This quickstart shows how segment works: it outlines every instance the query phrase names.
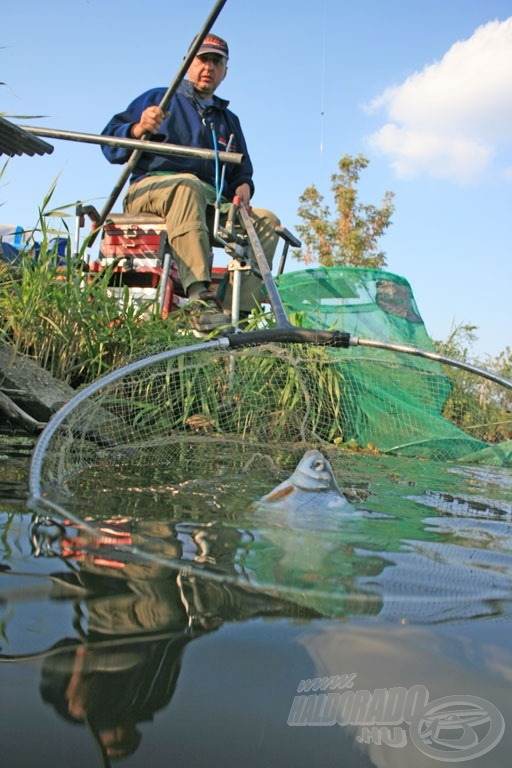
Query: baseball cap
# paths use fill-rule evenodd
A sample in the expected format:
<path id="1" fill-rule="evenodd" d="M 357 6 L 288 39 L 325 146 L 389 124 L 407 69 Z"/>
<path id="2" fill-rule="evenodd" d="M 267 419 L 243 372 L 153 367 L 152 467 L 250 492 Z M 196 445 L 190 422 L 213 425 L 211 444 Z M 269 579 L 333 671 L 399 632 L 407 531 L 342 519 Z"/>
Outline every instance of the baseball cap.
<path id="1" fill-rule="evenodd" d="M 227 60 L 229 57 L 229 52 L 228 45 L 225 40 L 213 34 L 208 34 L 203 41 L 196 55 L 199 56 L 208 53 L 213 53 L 221 55 Z"/>

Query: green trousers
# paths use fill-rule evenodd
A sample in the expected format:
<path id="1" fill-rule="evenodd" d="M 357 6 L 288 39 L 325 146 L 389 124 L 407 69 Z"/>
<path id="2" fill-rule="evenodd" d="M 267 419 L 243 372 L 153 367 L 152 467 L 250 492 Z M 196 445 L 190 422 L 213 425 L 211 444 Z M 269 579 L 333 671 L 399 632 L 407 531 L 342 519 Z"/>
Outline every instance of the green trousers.
<path id="1" fill-rule="evenodd" d="M 165 219 L 168 239 L 185 292 L 192 283 L 200 281 L 210 284 L 211 280 L 210 270 L 213 215 L 213 207 L 209 204 L 215 199 L 215 190 L 202 182 L 193 174 L 158 174 L 142 178 L 130 186 L 124 201 L 125 213 L 152 213 Z M 281 222 L 272 212 L 262 209 L 252 209 L 251 218 L 266 258 L 271 268 L 278 239 L 275 228 Z M 247 312 L 260 305 L 263 297 L 261 280 L 253 274 L 243 273 L 240 298 L 240 311 Z M 231 305 L 231 291 L 228 285 L 223 304 L 229 309 Z"/>

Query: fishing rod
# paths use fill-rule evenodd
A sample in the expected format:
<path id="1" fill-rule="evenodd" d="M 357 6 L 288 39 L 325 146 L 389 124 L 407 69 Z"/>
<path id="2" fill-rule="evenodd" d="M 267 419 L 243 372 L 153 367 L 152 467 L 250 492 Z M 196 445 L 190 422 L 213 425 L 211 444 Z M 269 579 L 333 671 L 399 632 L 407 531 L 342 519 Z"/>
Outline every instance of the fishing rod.
<path id="1" fill-rule="evenodd" d="M 217 0 L 201 29 L 194 39 L 194 41 L 160 103 L 158 108 L 166 112 L 171 100 L 189 68 L 203 42 L 221 11 L 227 0 Z M 143 151 L 136 149 L 129 158 L 118 180 L 108 198 L 99 216 L 98 227 L 90 236 L 89 244 L 92 245 L 102 225 L 106 220 Z M 147 131 L 141 138 L 147 138 Z"/>
<path id="2" fill-rule="evenodd" d="M 228 163 L 241 164 L 244 158 L 243 154 L 239 153 L 223 151 L 218 152 L 214 150 L 178 145 L 145 139 L 141 140 L 129 138 L 121 138 L 64 130 L 24 125 L 18 127 L 29 133 L 39 136 L 100 145 L 116 146 L 144 153 L 148 152 L 162 155 L 192 157 L 196 157 L 206 160 L 214 160 L 218 158 L 221 163 Z"/>

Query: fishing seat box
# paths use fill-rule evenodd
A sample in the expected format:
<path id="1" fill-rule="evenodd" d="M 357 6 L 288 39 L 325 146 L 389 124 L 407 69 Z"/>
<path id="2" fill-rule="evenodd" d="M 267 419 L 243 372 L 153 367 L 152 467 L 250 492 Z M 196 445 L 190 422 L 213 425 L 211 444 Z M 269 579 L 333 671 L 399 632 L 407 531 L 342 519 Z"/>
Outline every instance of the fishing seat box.
<path id="1" fill-rule="evenodd" d="M 159 300 L 163 315 L 167 314 L 177 302 L 179 290 L 179 278 L 175 262 L 171 258 L 166 287 L 161 285 L 166 255 L 170 255 L 168 247 L 164 220 L 152 214 L 138 213 L 140 214 L 111 214 L 104 224 L 99 252 L 100 268 L 112 267 L 112 274 L 109 284 L 110 293 L 121 301 L 127 287 L 131 301 L 139 306 Z M 161 297 L 162 287 L 165 292 L 163 301 Z"/>
<path id="2" fill-rule="evenodd" d="M 121 300 L 127 286 L 131 301 L 139 305 L 159 300 L 163 316 L 184 303 L 185 298 L 176 263 L 171 254 L 167 239 L 165 220 L 151 213 L 139 213 L 137 214 L 111 214 L 105 223 L 100 244 L 99 259 L 102 268 L 113 265 L 110 291 Z M 226 269 L 214 269 L 211 262 L 212 283 L 220 283 Z M 164 288 L 165 296 L 161 298 L 161 281 L 164 274 L 164 267 L 168 269 L 167 284 Z"/>

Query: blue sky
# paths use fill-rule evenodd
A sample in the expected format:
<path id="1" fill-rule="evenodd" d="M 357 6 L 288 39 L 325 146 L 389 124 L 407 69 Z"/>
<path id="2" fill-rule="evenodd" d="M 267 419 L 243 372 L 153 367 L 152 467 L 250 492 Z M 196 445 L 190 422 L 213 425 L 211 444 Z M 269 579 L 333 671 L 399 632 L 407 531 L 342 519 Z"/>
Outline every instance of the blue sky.
<path id="1" fill-rule="evenodd" d="M 255 205 L 275 210 L 289 229 L 296 230 L 299 195 L 313 183 L 332 205 L 330 178 L 343 154 L 364 154 L 371 162 L 360 178 L 360 201 L 379 205 L 385 190 L 394 191 L 396 209 L 391 226 L 381 241 L 387 260 L 387 269 L 409 279 L 428 331 L 434 339 L 446 339 L 454 325 L 469 323 L 478 327 L 474 352 L 482 361 L 512 345 L 512 279 L 510 202 L 512 186 L 512 0 L 321 0 L 309 5 L 290 0 L 260 0 L 253 4 L 228 0 L 213 28 L 230 43 L 229 73 L 217 94 L 227 98 L 242 121 L 255 169 Z M 195 33 L 200 29 L 215 3 L 202 0 L 191 3 L 146 3 L 135 0 L 19 0 L 4 10 L 0 44 L 1 113 L 35 117 L 33 125 L 98 134 L 114 112 L 124 109 L 134 96 L 155 85 L 169 86 Z M 82 199 L 102 208 L 122 169 L 108 164 L 97 146 L 55 140 L 52 156 L 11 158 L 0 182 L 0 224 L 31 226 L 37 222 L 38 208 L 53 181 L 59 176 L 52 204 L 59 207 Z M 302 266 L 289 260 L 288 271 Z"/>

